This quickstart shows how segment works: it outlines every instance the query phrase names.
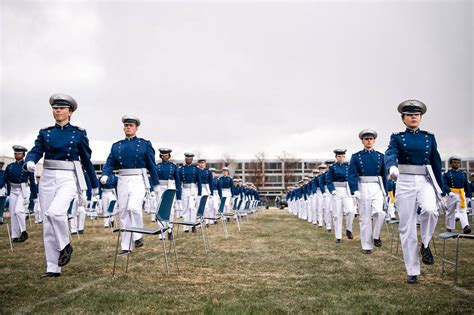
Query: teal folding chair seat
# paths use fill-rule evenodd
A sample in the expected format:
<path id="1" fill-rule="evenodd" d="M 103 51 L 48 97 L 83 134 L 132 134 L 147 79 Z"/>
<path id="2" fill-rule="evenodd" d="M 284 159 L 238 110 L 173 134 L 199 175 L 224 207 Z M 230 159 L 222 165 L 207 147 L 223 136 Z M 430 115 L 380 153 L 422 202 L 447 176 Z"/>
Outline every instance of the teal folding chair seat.
<path id="1" fill-rule="evenodd" d="M 207 228 L 205 224 L 203 224 L 204 220 L 203 215 L 204 217 L 204 212 L 206 205 L 208 197 L 207 195 L 200 197 L 200 200 L 197 212 L 197 218 L 196 222 L 182 221 L 177 221 L 171 222 L 173 225 L 173 229 L 176 224 L 178 227 L 176 235 L 176 239 L 179 232 L 179 225 L 191 227 L 201 227 L 200 232 L 203 241 L 205 253 L 207 254 L 208 252 L 208 247 L 207 232 Z M 205 229 L 206 236 L 205 237 L 204 233 L 203 229 Z"/>
<path id="2" fill-rule="evenodd" d="M 144 235 L 152 235 L 157 236 L 162 235 L 167 232 L 170 228 L 166 224 L 166 228 L 164 223 L 170 222 L 171 211 L 176 191 L 175 189 L 167 189 L 162 195 L 159 209 L 156 214 L 156 218 L 157 222 L 161 223 L 161 228 L 156 229 L 141 227 L 118 228 L 112 232 L 118 232 L 112 277 L 114 277 L 116 268 L 116 264 L 118 255 L 118 250 L 120 242 L 121 234 L 124 232 L 128 232 L 132 233 L 130 240 L 130 249 L 132 244 L 131 243 L 133 239 L 133 233 L 140 233 Z M 163 250 L 163 254 L 165 262 L 166 272 L 169 276 L 169 270 L 168 255 L 165 244 L 165 239 L 161 237 L 161 241 Z M 174 255 L 175 254 L 177 269 L 178 267 L 178 260 L 177 256 L 175 242 L 173 238 Z M 125 272 L 128 272 L 129 259 L 131 252 L 127 255 L 126 268 Z"/>
<path id="3" fill-rule="evenodd" d="M 455 267 L 455 285 L 457 285 L 458 277 L 459 255 L 459 247 L 460 239 L 469 239 L 474 240 L 474 235 L 470 234 L 464 234 L 452 232 L 444 232 L 439 234 L 439 239 L 443 240 L 442 261 L 442 274 L 446 273 L 445 272 L 445 263 L 456 266 Z M 456 239 L 455 261 L 451 261 L 447 259 L 446 258 L 446 254 L 445 250 L 446 246 L 446 240 L 448 240 L 449 239 Z"/>
<path id="4" fill-rule="evenodd" d="M 222 197 L 220 201 L 220 206 L 219 204 L 218 212 L 216 217 L 204 217 L 203 219 L 211 220 L 216 221 L 220 220 L 223 226 L 223 228 L 225 239 L 229 238 L 228 237 L 228 234 L 225 217 L 223 212 L 224 210 L 225 204 L 227 197 Z"/>

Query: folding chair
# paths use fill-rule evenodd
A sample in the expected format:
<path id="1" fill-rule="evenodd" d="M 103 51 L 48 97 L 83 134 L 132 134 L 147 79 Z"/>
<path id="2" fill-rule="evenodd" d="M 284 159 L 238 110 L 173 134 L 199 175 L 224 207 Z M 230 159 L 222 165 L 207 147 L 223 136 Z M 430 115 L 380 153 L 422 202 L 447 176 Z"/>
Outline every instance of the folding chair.
<path id="1" fill-rule="evenodd" d="M 173 223 L 173 230 L 175 225 L 177 225 L 178 227 L 176 235 L 176 238 L 179 232 L 179 225 L 187 226 L 197 228 L 195 227 L 201 226 L 200 233 L 203 241 L 205 253 L 207 254 L 208 252 L 208 241 L 206 241 L 207 235 L 207 228 L 205 224 L 203 224 L 204 219 L 203 217 L 206 204 L 208 197 L 209 196 L 205 195 L 200 198 L 199 206 L 197 212 L 197 218 L 196 222 L 178 221 L 170 222 Z M 203 229 L 205 229 L 206 234 L 206 238 L 204 235 Z M 174 232 L 173 235 L 175 234 Z"/>
<path id="2" fill-rule="evenodd" d="M 445 263 L 456 266 L 455 267 L 455 285 L 457 285 L 458 277 L 459 255 L 459 247 L 460 239 L 469 239 L 474 240 L 474 235 L 470 234 L 464 234 L 452 232 L 444 232 L 439 235 L 439 238 L 443 240 L 442 261 L 442 274 L 446 273 L 445 272 Z M 447 259 L 446 260 L 445 254 L 446 240 L 449 239 L 456 239 L 456 243 L 455 260 L 454 262 Z"/>
<path id="3" fill-rule="evenodd" d="M 5 196 L 1 196 L 0 199 L 0 224 L 3 224 L 4 222 L 3 216 L 7 197 Z M 11 252 L 13 252 L 13 248 L 12 241 L 10 233 L 10 228 L 8 222 L 6 225 L 7 231 L 10 247 Z"/>
<path id="4" fill-rule="evenodd" d="M 102 215 L 98 215 L 97 218 L 105 219 L 109 218 L 109 222 L 108 227 L 111 228 L 112 226 L 112 224 L 110 218 L 115 217 L 114 210 L 115 210 L 116 200 L 111 200 L 109 203 L 107 211 Z"/>
<path id="5" fill-rule="evenodd" d="M 223 212 L 223 215 L 226 219 L 231 217 L 235 217 L 239 233 L 241 231 L 239 218 L 238 211 L 240 211 L 241 210 L 237 210 L 233 209 L 234 212 L 226 212 L 228 213 Z M 239 205 L 241 204 L 240 202 Z"/>
<path id="6" fill-rule="evenodd" d="M 225 239 L 228 239 L 228 233 L 225 219 L 223 213 L 227 197 L 222 197 L 220 201 L 220 203 L 217 216 L 215 217 L 205 217 L 202 219 L 208 220 L 212 220 L 214 221 L 221 220 L 223 227 Z"/>
<path id="7" fill-rule="evenodd" d="M 132 233 L 130 240 L 130 246 L 133 239 L 133 233 L 140 233 L 146 235 L 153 235 L 157 236 L 162 235 L 170 229 L 169 226 L 164 227 L 165 225 L 164 223 L 170 222 L 170 216 L 174 198 L 176 193 L 176 189 L 168 189 L 163 193 L 162 197 L 159 210 L 156 214 L 156 219 L 163 227 L 156 229 L 147 228 L 141 227 L 136 227 L 122 228 L 116 229 L 112 232 L 119 232 L 118 234 L 113 269 L 112 278 L 115 275 L 116 263 L 118 255 L 118 250 L 120 242 L 121 234 L 124 232 L 128 232 Z M 161 242 L 162 244 L 166 270 L 167 275 L 170 275 L 169 270 L 168 255 L 166 249 L 165 243 L 165 239 L 162 237 Z M 176 265 L 178 269 L 178 260 L 176 250 L 176 246 L 173 238 L 173 244 L 176 261 Z M 126 268 L 125 272 L 128 273 L 128 266 L 129 262 L 130 252 L 127 256 L 126 264 Z"/>

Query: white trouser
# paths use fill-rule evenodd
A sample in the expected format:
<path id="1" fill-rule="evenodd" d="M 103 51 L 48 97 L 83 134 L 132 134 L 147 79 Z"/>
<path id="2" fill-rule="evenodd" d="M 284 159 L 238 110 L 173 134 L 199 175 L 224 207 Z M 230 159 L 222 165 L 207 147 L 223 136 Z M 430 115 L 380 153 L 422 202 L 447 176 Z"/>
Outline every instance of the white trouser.
<path id="1" fill-rule="evenodd" d="M 323 226 L 323 210 L 324 206 L 323 203 L 324 201 L 323 196 L 320 190 L 317 190 L 316 195 L 315 193 L 316 201 L 316 213 L 318 225 L 321 227 Z"/>
<path id="2" fill-rule="evenodd" d="M 332 201 L 332 196 L 328 193 L 326 191 L 325 195 L 323 195 L 324 215 L 324 220 L 326 224 L 326 228 L 327 230 L 331 230 L 332 226 L 332 215 L 331 211 Z"/>
<path id="3" fill-rule="evenodd" d="M 197 194 L 197 186 L 194 184 L 192 184 L 192 187 L 182 187 L 182 204 L 183 208 L 182 213 L 184 221 L 191 222 L 196 222 L 197 212 L 196 204 Z M 184 231 L 188 231 L 190 227 L 186 226 L 182 226 Z"/>
<path id="4" fill-rule="evenodd" d="M 225 205 L 224 209 L 224 213 L 231 213 L 232 211 L 232 202 L 231 204 L 232 197 L 231 190 L 227 188 L 228 189 L 222 189 L 222 197 L 226 197 Z M 244 204 L 246 202 L 245 199 L 242 203 Z"/>
<path id="5" fill-rule="evenodd" d="M 212 198 L 209 184 L 202 184 L 202 190 L 201 197 L 206 195 L 208 196 L 208 200 L 207 200 L 204 212 L 204 217 L 210 217 L 212 205 L 212 201 L 211 198 Z M 206 220 L 206 223 L 209 223 L 209 220 Z M 200 198 L 197 199 L 200 200 Z"/>
<path id="6" fill-rule="evenodd" d="M 160 185 L 156 197 L 157 211 L 160 211 L 159 210 L 164 192 L 169 189 L 176 189 L 175 181 L 173 180 L 168 180 L 168 184 Z M 174 221 L 175 217 L 175 207 L 176 195 L 173 200 L 169 221 Z M 168 227 L 168 225 L 171 229 L 173 225 L 174 224 L 167 222 L 163 224 L 158 221 L 157 223 L 159 228 L 164 228 Z"/>
<path id="7" fill-rule="evenodd" d="M 316 224 L 318 223 L 317 206 L 317 197 L 316 193 L 312 195 L 311 196 L 311 221 L 307 220 L 310 222 L 314 224 Z"/>
<path id="8" fill-rule="evenodd" d="M 43 222 L 43 213 L 42 213 L 40 204 L 38 199 L 35 199 L 34 202 L 34 209 L 35 219 L 35 223 L 39 223 Z"/>
<path id="9" fill-rule="evenodd" d="M 59 252 L 70 242 L 69 235 L 67 212 L 71 202 L 77 195 L 78 186 L 76 177 L 73 171 L 44 169 L 41 178 L 39 186 L 39 199 L 41 208 L 44 212 L 43 233 L 44 242 L 47 265 L 47 272 L 61 273 L 61 269 L 58 265 Z"/>
<path id="10" fill-rule="evenodd" d="M 104 227 L 106 227 L 110 226 L 113 221 L 114 223 L 114 216 L 113 216 L 116 212 L 116 207 L 114 207 L 114 211 L 111 213 L 108 212 L 109 206 L 111 201 L 116 200 L 117 200 L 117 198 L 114 192 L 115 191 L 103 191 L 102 194 L 101 206 L 103 213 L 104 216 L 112 215 L 112 216 L 104 218 Z"/>
<path id="11" fill-rule="evenodd" d="M 25 214 L 27 210 L 27 205 L 24 204 L 25 197 L 28 201 L 29 195 L 24 197 L 21 188 L 11 188 L 9 200 L 9 209 L 11 217 L 11 238 L 18 238 L 22 232 L 26 230 L 25 218 L 26 218 Z"/>
<path id="12" fill-rule="evenodd" d="M 352 227 L 354 216 L 354 202 L 353 198 L 349 195 L 347 187 L 335 187 L 336 195 L 332 196 L 332 201 L 333 218 L 335 234 L 335 239 L 342 239 L 342 220 L 344 215 L 346 218 L 346 230 L 353 232 L 352 231 Z"/>
<path id="13" fill-rule="evenodd" d="M 446 221 L 446 225 L 447 229 L 455 230 L 455 220 L 457 216 L 461 223 L 462 228 L 466 227 L 469 223 L 466 208 L 460 208 L 460 197 L 459 193 L 455 192 L 456 195 L 452 197 L 448 197 L 447 206 Z M 458 214 L 458 216 L 455 215 Z"/>
<path id="14" fill-rule="evenodd" d="M 394 202 L 393 204 L 389 198 L 388 200 L 388 204 L 387 213 L 390 218 L 396 218 L 395 211 L 395 207 Z"/>
<path id="15" fill-rule="evenodd" d="M 80 207 L 78 201 L 79 197 L 77 195 L 74 201 L 72 209 L 72 214 L 71 212 L 72 217 L 70 221 L 71 229 L 71 233 L 75 233 L 79 231 L 84 230 L 85 221 L 86 215 L 85 208 L 82 204 Z"/>
<path id="16" fill-rule="evenodd" d="M 145 197 L 146 191 L 144 180 L 142 175 L 130 175 L 126 176 L 118 176 L 117 192 L 118 196 L 119 210 L 120 222 L 122 228 L 137 227 L 143 227 L 142 205 Z M 122 250 L 132 250 L 135 241 L 142 238 L 142 234 L 138 233 L 133 233 L 132 242 L 131 239 L 131 233 L 125 231 L 122 236 L 121 246 Z"/>
<path id="17" fill-rule="evenodd" d="M 216 217 L 219 208 L 220 200 L 218 190 L 214 190 L 213 192 L 213 196 L 211 200 L 210 216 L 208 217 Z M 217 221 L 214 220 L 212 220 L 208 223 L 213 224 Z"/>
<path id="18" fill-rule="evenodd" d="M 397 183 L 396 199 L 400 222 L 399 223 L 400 238 L 402 246 L 405 265 L 408 275 L 420 275 L 420 265 L 418 253 L 417 224 L 417 208 L 421 208 L 420 218 L 421 238 L 423 245 L 428 246 L 436 227 L 438 216 L 435 191 L 431 183 L 429 183 L 424 175 L 418 175 L 400 174 Z"/>
<path id="19" fill-rule="evenodd" d="M 361 244 L 363 250 L 373 250 L 373 239 L 379 239 L 385 218 L 385 213 L 383 210 L 383 200 L 384 196 L 379 183 L 359 183 L 359 190 L 361 197 L 358 203 L 360 215 L 359 220 L 360 226 Z"/>

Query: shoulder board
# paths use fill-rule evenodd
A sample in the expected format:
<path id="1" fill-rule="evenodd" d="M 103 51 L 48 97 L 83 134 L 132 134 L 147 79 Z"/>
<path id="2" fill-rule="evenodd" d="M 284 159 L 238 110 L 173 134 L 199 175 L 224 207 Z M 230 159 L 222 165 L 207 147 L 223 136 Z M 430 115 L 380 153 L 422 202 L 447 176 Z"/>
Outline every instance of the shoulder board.
<path id="1" fill-rule="evenodd" d="M 118 144 L 123 140 L 119 140 L 115 142 L 114 141 L 113 145 Z"/>
<path id="2" fill-rule="evenodd" d="M 398 135 L 405 134 L 405 131 L 401 131 L 401 132 L 392 133 L 392 135 Z"/>
<path id="3" fill-rule="evenodd" d="M 77 126 L 71 126 L 74 127 L 76 129 L 80 130 L 81 131 L 85 131 L 85 129 L 81 127 Z"/>
<path id="4" fill-rule="evenodd" d="M 378 151 L 375 152 L 379 155 L 382 155 L 383 157 L 384 154 Z"/>
<path id="5" fill-rule="evenodd" d="M 425 134 L 432 135 L 434 136 L 434 134 L 430 132 L 422 130 L 420 131 Z"/>
<path id="6" fill-rule="evenodd" d="M 55 127 L 53 126 L 49 126 L 41 129 L 42 130 L 49 130 Z"/>

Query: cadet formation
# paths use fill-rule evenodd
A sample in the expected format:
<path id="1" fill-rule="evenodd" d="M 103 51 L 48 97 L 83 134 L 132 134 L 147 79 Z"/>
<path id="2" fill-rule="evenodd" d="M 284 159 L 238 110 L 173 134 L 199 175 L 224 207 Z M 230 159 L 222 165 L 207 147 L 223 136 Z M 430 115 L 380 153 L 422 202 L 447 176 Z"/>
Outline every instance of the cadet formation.
<path id="1" fill-rule="evenodd" d="M 124 137 L 111 145 L 110 153 L 103 167 L 101 177 L 97 175 L 91 160 L 92 155 L 86 130 L 71 124 L 71 119 L 78 106 L 73 97 L 63 94 L 55 94 L 49 99 L 55 125 L 41 129 L 31 150 L 21 145 L 13 146 L 14 161 L 3 170 L 4 162 L 0 160 L 0 197 L 8 196 L 11 221 L 11 238 L 13 243 L 22 243 L 28 240 L 26 217 L 33 208 L 35 224 L 42 224 L 46 266 L 46 272 L 40 276 L 47 278 L 60 276 L 62 267 L 68 264 L 73 254 L 70 234 L 83 234 L 86 212 L 103 219 L 103 228 L 113 228 L 116 224 L 115 214 L 122 228 L 144 227 L 144 220 L 154 221 L 164 192 L 168 189 L 176 189 L 171 217 L 197 222 L 197 203 L 202 196 L 208 196 L 205 211 L 206 225 L 216 224 L 215 218 L 221 202 L 225 196 L 224 212 L 228 213 L 242 206 L 243 201 L 259 201 L 259 194 L 254 185 L 232 177 L 227 166 L 220 170 L 206 168 L 206 160 L 200 158 L 194 164 L 194 153 L 184 153 L 184 164 L 179 166 L 171 161 L 172 149 L 159 148 L 159 163 L 155 159 L 155 150 L 151 142 L 136 135 L 142 121 L 136 116 L 126 115 L 122 117 Z M 450 169 L 443 174 L 440 156 L 434 134 L 420 129 L 421 120 L 428 108 L 419 100 L 407 100 L 397 107 L 406 130 L 391 134 L 389 145 L 384 154 L 374 149 L 378 133 L 372 129 L 363 129 L 358 135 L 362 145 L 360 151 L 352 153 L 350 159 L 346 160 L 347 149 L 334 149 L 334 159 L 327 160 L 288 192 L 286 198 L 290 213 L 334 235 L 335 243 L 339 245 L 345 239 L 352 240 L 354 219 L 358 217 L 362 253 L 369 254 L 382 245 L 381 231 L 385 221 L 399 219 L 399 230 L 408 283 L 417 283 L 420 272 L 420 259 L 425 264 L 435 263 L 429 246 L 442 208 L 446 214 L 446 230 L 455 231 L 457 218 L 465 235 L 471 233 L 466 210 L 472 196 L 472 186 L 466 173 L 460 169 L 461 158 L 455 155 L 449 158 Z M 136 233 L 123 233 L 120 255 L 125 255 L 144 245 L 143 235 Z M 44 158 L 42 176 L 35 179 L 36 164 Z M 196 227 L 182 226 L 185 233 L 196 233 Z M 173 226 L 173 219 L 168 223 L 156 222 L 157 227 Z M 159 238 L 173 239 L 172 230 Z M 417 224 L 420 225 L 421 243 L 418 244 Z"/>

